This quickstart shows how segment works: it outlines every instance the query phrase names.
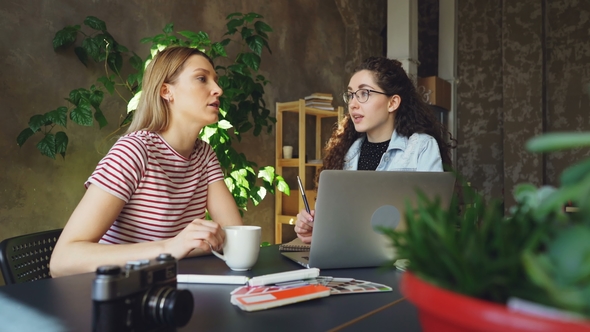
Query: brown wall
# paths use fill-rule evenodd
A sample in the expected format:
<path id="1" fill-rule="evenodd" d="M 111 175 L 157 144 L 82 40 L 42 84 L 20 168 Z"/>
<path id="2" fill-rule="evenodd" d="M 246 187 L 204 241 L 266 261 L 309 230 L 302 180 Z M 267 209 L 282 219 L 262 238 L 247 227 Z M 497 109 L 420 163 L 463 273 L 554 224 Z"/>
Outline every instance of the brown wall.
<path id="1" fill-rule="evenodd" d="M 527 152 L 524 147 L 528 139 L 543 132 L 558 131 L 590 130 L 588 87 L 590 80 L 590 2 L 573 0 L 550 1 L 546 0 L 492 1 L 458 0 L 458 137 L 459 143 L 457 168 L 474 186 L 488 197 L 504 197 L 506 209 L 514 204 L 512 192 L 516 184 L 524 182 L 558 185 L 558 176 L 566 166 L 589 155 L 587 149 L 549 154 L 545 157 Z"/>
<path id="2" fill-rule="evenodd" d="M 83 128 L 70 122 L 67 130 L 70 140 L 67 157 L 54 160 L 41 156 L 35 147 L 38 137 L 34 137 L 21 148 L 16 145 L 16 138 L 33 114 L 43 113 L 68 104 L 63 100 L 73 88 L 90 87 L 102 68 L 85 68 L 71 52 L 54 52 L 51 42 L 56 32 L 67 25 L 81 24 L 86 16 L 93 15 L 105 21 L 108 29 L 119 42 L 145 57 L 149 46 L 138 43 L 141 38 L 158 34 L 166 23 L 174 22 L 176 30 L 206 31 L 213 39 L 220 39 L 228 14 L 238 11 L 260 13 L 274 30 L 270 35 L 272 54 L 264 53 L 260 72 L 272 82 L 266 89 L 266 101 L 273 114 L 275 102 L 295 100 L 313 92 L 329 92 L 338 97 L 348 83 L 349 69 L 366 56 L 382 54 L 383 44 L 379 34 L 385 25 L 386 0 L 363 2 L 351 0 L 300 0 L 278 1 L 250 0 L 154 1 L 130 0 L 126 1 L 106 0 L 87 1 L 67 0 L 25 0 L 21 1 L 3 1 L 0 5 L 0 62 L 0 101 L 0 208 L 0 240 L 25 233 L 63 227 L 84 192 L 83 183 L 113 142 L 109 135 L 116 130 L 116 124 L 125 111 L 125 103 L 114 97 L 108 97 L 103 104 L 103 110 L 110 123 L 106 128 Z M 260 166 L 274 164 L 274 134 L 260 137 L 247 137 L 238 147 Z M 263 226 L 263 240 L 272 242 L 274 237 L 274 196 L 270 195 L 259 206 L 249 208 L 244 222 Z M 336 97 L 335 105 L 343 105 Z"/>

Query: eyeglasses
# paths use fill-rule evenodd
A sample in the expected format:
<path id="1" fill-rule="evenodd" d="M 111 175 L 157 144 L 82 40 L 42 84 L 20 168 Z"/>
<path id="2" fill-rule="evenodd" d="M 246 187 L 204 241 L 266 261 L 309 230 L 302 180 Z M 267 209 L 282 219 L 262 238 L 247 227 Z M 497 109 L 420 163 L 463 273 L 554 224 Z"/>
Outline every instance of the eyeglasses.
<path id="1" fill-rule="evenodd" d="M 360 103 L 364 103 L 369 100 L 370 94 L 371 93 L 376 93 L 380 94 L 387 95 L 386 93 L 368 89 L 360 89 L 354 92 L 350 91 L 348 91 L 343 93 L 343 98 L 345 102 L 347 104 L 356 96 L 357 101 Z"/>

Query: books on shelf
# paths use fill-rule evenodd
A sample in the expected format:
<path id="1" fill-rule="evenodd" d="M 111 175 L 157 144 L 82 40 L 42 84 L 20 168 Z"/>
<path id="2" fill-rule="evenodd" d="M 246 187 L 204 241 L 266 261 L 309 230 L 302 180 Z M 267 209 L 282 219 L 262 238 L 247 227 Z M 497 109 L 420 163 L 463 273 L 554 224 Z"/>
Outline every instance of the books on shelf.
<path id="1" fill-rule="evenodd" d="M 323 93 L 312 93 L 311 95 L 304 97 L 306 107 L 310 107 L 325 110 L 329 110 L 333 111 L 335 109 L 332 105 L 333 98 L 331 94 Z"/>
<path id="2" fill-rule="evenodd" d="M 333 96 L 331 94 L 325 93 L 313 93 L 310 95 L 303 98 L 306 100 L 313 100 L 326 101 L 330 102 L 333 100 Z"/>
<path id="3" fill-rule="evenodd" d="M 311 94 L 313 95 L 311 96 L 316 96 L 328 98 L 332 99 L 332 94 L 328 93 L 324 93 L 316 92 Z"/>

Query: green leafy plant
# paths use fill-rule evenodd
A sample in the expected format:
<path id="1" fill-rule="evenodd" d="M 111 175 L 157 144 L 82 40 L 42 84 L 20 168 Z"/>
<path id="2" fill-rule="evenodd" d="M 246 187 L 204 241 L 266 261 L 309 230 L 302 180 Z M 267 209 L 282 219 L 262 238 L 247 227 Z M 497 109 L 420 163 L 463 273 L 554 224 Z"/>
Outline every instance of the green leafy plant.
<path id="1" fill-rule="evenodd" d="M 121 98 L 128 104 L 119 121 L 119 129 L 123 129 L 130 123 L 140 95 L 144 68 L 158 51 L 172 45 L 192 47 L 200 49 L 218 63 L 216 67 L 219 77 L 219 84 L 225 92 L 220 98 L 220 118 L 218 123 L 203 128 L 200 137 L 211 145 L 215 151 L 225 175 L 225 181 L 242 213 L 250 200 L 256 206 L 268 192 L 274 193 L 275 186 L 282 192 L 289 193 L 289 187 L 281 176 L 277 175 L 272 166 L 259 167 L 231 145 L 235 140 L 240 141 L 243 134 L 251 131 L 255 137 L 264 132 L 271 133 L 276 119 L 271 116 L 264 100 L 264 88 L 270 81 L 258 73 L 264 48 L 271 52 L 268 42 L 268 34 L 273 29 L 263 21 L 261 15 L 254 13 L 234 13 L 227 16 L 226 31 L 221 41 L 212 41 L 206 32 L 175 31 L 172 23 L 165 26 L 162 34 L 141 39 L 141 43 L 151 43 L 151 53 L 144 59 L 116 41 L 108 31 L 105 22 L 90 15 L 84 20 L 85 32 L 80 25 L 68 26 L 57 32 L 53 40 L 53 46 L 56 51 L 72 48 L 80 61 L 86 66 L 94 64 L 104 67 L 104 72 L 89 89 L 79 88 L 72 90 L 66 100 L 70 106 L 62 106 L 42 114 L 32 115 L 27 126 L 17 137 L 19 147 L 35 134 L 43 136 L 36 145 L 42 155 L 54 158 L 59 155 L 65 158 L 69 140 L 66 132 L 60 129 L 66 128 L 69 120 L 81 126 L 93 126 L 95 120 L 101 129 L 108 124 L 101 107 L 105 92 Z M 232 44 L 232 50 L 237 50 L 233 56 L 229 56 L 225 48 Z M 77 44 L 79 34 L 84 38 Z M 124 67 L 125 62 L 130 66 Z"/>
<path id="2" fill-rule="evenodd" d="M 406 215 L 407 231 L 384 230 L 396 248 L 397 258 L 410 260 L 408 270 L 427 282 L 469 296 L 505 304 L 509 298 L 516 297 L 573 312 L 590 318 L 590 158 L 568 167 L 561 175 L 559 188 L 545 186 L 538 188 L 530 184 L 520 184 L 514 189 L 516 204 L 505 217 L 500 202 L 493 200 L 487 202 L 469 188 L 464 188 L 464 193 L 473 204 L 457 214 L 458 199 L 454 198 L 449 209 L 443 208 L 438 200 L 430 200 L 421 193 L 418 205 L 414 208 L 408 206 Z M 533 152 L 547 152 L 590 145 L 590 133 L 553 133 L 540 136 L 529 141 L 526 147 Z M 580 209 L 578 213 L 566 213 L 563 208 L 570 204 Z"/>

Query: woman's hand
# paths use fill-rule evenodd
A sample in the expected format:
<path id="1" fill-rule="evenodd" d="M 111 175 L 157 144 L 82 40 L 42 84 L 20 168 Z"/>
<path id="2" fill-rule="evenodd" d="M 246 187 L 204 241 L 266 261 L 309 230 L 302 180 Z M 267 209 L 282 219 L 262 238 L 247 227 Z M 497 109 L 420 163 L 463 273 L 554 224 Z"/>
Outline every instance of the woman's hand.
<path id="1" fill-rule="evenodd" d="M 313 227 L 315 212 L 313 209 L 310 213 L 303 209 L 297 214 L 297 218 L 296 223 L 294 229 L 299 239 L 300 239 L 305 243 L 311 243 Z"/>
<path id="2" fill-rule="evenodd" d="M 165 241 L 165 252 L 170 253 L 177 259 L 180 259 L 185 257 L 192 251 L 196 249 L 201 251 L 208 252 L 211 250 L 221 250 L 223 246 L 225 238 L 225 233 L 220 225 L 216 222 L 200 219 L 195 219 L 189 224 L 178 234 L 174 237 Z"/>

